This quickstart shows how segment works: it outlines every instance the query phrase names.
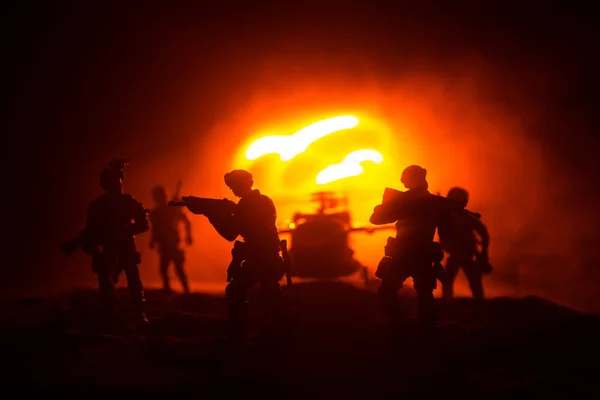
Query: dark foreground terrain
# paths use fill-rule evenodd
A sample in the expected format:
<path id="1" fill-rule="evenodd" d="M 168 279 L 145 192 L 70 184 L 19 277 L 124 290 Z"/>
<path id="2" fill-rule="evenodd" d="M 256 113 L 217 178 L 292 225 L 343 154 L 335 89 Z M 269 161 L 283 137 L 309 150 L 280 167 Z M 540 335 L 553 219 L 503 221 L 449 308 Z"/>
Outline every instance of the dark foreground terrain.
<path id="1" fill-rule="evenodd" d="M 408 314 L 406 325 L 401 332 L 391 333 L 383 322 L 375 293 L 341 283 L 307 283 L 294 285 L 285 292 L 293 308 L 288 334 L 277 343 L 261 339 L 257 327 L 258 315 L 254 315 L 247 343 L 237 350 L 229 346 L 223 298 L 203 294 L 167 295 L 159 291 L 148 291 L 150 325 L 145 326 L 128 321 L 108 325 L 100 322 L 95 291 L 82 290 L 54 299 L 28 299 L 4 304 L 2 398 L 20 398 L 43 393 L 86 398 L 133 396 L 138 397 L 160 392 L 171 395 L 185 392 L 197 398 L 255 398 L 267 396 L 282 398 L 361 398 L 375 396 L 400 396 L 411 393 L 450 394 L 469 398 L 483 394 L 504 396 L 519 393 L 577 393 L 579 398 L 597 397 L 600 393 L 596 366 L 600 336 L 600 316 L 580 314 L 535 297 L 519 299 L 500 298 L 488 300 L 483 317 L 477 318 L 469 299 L 459 299 L 451 304 L 438 303 L 441 311 L 438 341 L 432 356 L 419 345 L 415 327 L 413 298 L 404 298 Z M 121 290 L 119 297 L 123 310 L 127 308 L 127 293 Z"/>

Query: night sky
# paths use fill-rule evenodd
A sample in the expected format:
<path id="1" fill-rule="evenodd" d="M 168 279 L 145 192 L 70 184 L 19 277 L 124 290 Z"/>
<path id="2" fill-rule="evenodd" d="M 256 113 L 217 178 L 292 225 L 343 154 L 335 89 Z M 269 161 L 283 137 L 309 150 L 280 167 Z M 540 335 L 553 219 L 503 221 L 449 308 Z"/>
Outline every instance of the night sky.
<path id="1" fill-rule="evenodd" d="M 8 11 L 4 50 L 7 105 L 4 158 L 7 189 L 5 252 L 9 258 L 3 267 L 5 292 L 52 286 L 68 275 L 70 281 L 91 278 L 86 266 L 61 268 L 57 244 L 77 233 L 88 203 L 98 192 L 96 173 L 113 157 L 124 156 L 139 164 L 176 157 L 179 166 L 193 163 L 204 132 L 241 106 L 267 73 L 325 77 L 343 73 L 352 76 L 374 75 L 383 80 L 416 68 L 452 76 L 452 60 L 475 57 L 490 66 L 480 94 L 485 101 L 499 104 L 519 116 L 527 135 L 538 141 L 551 175 L 556 175 L 558 184 L 552 198 L 539 198 L 540 203 L 548 202 L 590 211 L 587 219 L 575 220 L 571 223 L 598 227 L 598 116 L 597 47 L 598 25 L 589 9 L 573 6 L 563 10 L 544 2 L 524 7 L 483 7 L 476 2 L 464 2 L 462 7 L 417 6 L 415 1 L 399 7 L 372 0 L 367 7 L 338 2 L 327 7 L 310 2 L 262 5 L 257 2 L 219 2 L 219 8 L 194 2 L 162 2 L 162 6 L 128 2 L 60 2 L 32 3 Z M 282 60 L 281 67 L 266 72 L 263 65 L 270 60 Z M 527 154 L 523 154 L 523 168 L 527 170 Z M 519 198 L 505 198 L 506 202 L 518 202 Z M 590 254 L 597 252 L 590 243 Z"/>

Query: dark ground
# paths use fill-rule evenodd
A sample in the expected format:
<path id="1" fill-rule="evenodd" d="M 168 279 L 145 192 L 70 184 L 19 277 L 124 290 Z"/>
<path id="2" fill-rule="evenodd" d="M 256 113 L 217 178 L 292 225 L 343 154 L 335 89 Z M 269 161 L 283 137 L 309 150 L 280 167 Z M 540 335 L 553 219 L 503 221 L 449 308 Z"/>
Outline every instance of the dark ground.
<path id="1" fill-rule="evenodd" d="M 236 351 L 228 347 L 223 298 L 200 294 L 168 296 L 159 291 L 147 292 L 151 324 L 143 326 L 129 322 L 108 326 L 99 324 L 96 292 L 89 290 L 76 291 L 55 299 L 34 298 L 3 304 L 5 318 L 2 385 L 7 398 L 24 398 L 33 394 L 58 394 L 62 396 L 115 397 L 129 393 L 137 395 L 185 392 L 199 398 L 267 397 L 275 395 L 279 398 L 359 398 L 417 393 L 442 394 L 446 391 L 462 398 L 482 395 L 545 394 L 568 393 L 583 398 L 597 398 L 600 393 L 596 365 L 600 332 L 600 316 L 581 314 L 535 297 L 519 299 L 499 298 L 487 300 L 484 319 L 476 319 L 469 299 L 457 299 L 452 306 L 438 302 L 441 310 L 438 342 L 434 357 L 424 357 L 416 336 L 412 290 L 407 290 L 404 298 L 410 316 L 403 331 L 392 338 L 383 321 L 375 294 L 345 283 L 298 283 L 285 292 L 294 308 L 289 335 L 278 344 L 266 345 L 257 334 L 258 315 L 253 316 L 250 337 L 246 346 Z M 120 291 L 121 308 L 127 308 L 127 293 Z"/>

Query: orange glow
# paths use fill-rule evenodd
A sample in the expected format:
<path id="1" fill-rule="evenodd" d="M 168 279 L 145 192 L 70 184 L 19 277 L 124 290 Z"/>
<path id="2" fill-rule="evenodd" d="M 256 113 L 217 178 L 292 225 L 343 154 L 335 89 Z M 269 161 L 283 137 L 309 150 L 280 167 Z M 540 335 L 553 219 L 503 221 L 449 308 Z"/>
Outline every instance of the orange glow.
<path id="1" fill-rule="evenodd" d="M 363 226 L 367 224 L 374 206 L 379 203 L 385 186 L 400 188 L 399 173 L 405 164 L 418 162 L 414 155 L 414 138 L 410 136 L 407 128 L 400 125 L 393 130 L 376 110 L 349 109 L 328 111 L 325 107 L 322 111 L 301 108 L 283 115 L 279 119 L 265 116 L 251 129 L 257 131 L 306 132 L 308 128 L 318 126 L 325 121 L 340 121 L 339 117 L 331 118 L 332 113 L 346 116 L 360 123 L 351 128 L 350 119 L 344 131 L 335 134 L 322 136 L 307 146 L 306 151 L 282 152 L 287 161 L 282 162 L 281 154 L 275 151 L 255 159 L 248 157 L 249 149 L 264 139 L 249 135 L 237 143 L 237 155 L 231 160 L 230 169 L 239 168 L 245 169 L 253 174 L 256 187 L 273 199 L 277 208 L 278 226 L 283 229 L 293 229 L 291 218 L 296 212 L 311 213 L 317 210 L 318 204 L 310 201 L 312 193 L 320 191 L 334 192 L 336 196 L 348 197 L 348 207 L 354 226 Z M 369 236 L 359 232 L 350 236 L 350 245 L 356 250 L 355 257 L 373 269 L 379 260 L 388 232 L 381 231 Z M 360 248 L 355 247 L 360 242 Z"/>
<path id="2" fill-rule="evenodd" d="M 378 151 L 369 149 L 365 149 L 355 151 L 347 155 L 341 163 L 328 166 L 319 173 L 316 178 L 316 184 L 326 184 L 337 180 L 362 174 L 364 169 L 361 163 L 365 161 L 370 161 L 377 164 L 381 164 L 383 161 L 383 156 Z"/>
<path id="3" fill-rule="evenodd" d="M 280 135 L 273 135 L 262 137 L 251 144 L 246 151 L 246 156 L 248 160 L 254 160 L 264 155 L 274 153 L 279 154 L 281 161 L 289 161 L 297 155 L 307 150 L 308 146 L 315 141 L 337 131 L 352 128 L 358 125 L 358 119 L 352 116 L 339 116 L 314 123 L 302 129 L 291 135 L 286 136 Z"/>
<path id="4" fill-rule="evenodd" d="M 224 173 L 233 169 L 245 169 L 252 173 L 255 187 L 275 201 L 278 226 L 287 230 L 295 213 L 311 213 L 317 211 L 319 205 L 311 201 L 311 192 L 326 191 L 346 198 L 354 227 L 367 225 L 374 207 L 379 204 L 385 187 L 405 190 L 399 179 L 402 171 L 408 165 L 417 164 L 427 168 L 430 192 L 445 194 L 451 186 L 465 186 L 471 193 L 469 208 L 482 213 L 491 235 L 490 259 L 497 270 L 516 274 L 521 265 L 513 260 L 517 244 L 512 238 L 528 237 L 527 227 L 547 217 L 538 215 L 539 197 L 546 187 L 540 148 L 530 140 L 517 118 L 509 117 L 500 106 L 480 101 L 480 79 L 487 79 L 486 75 L 480 76 L 461 66 L 451 80 L 427 73 L 407 73 L 401 79 L 362 77 L 340 73 L 330 77 L 296 76 L 292 67 L 271 71 L 258 81 L 250 96 L 241 103 L 223 107 L 220 118 L 201 134 L 195 126 L 202 126 L 203 121 L 194 122 L 192 126 L 199 139 L 198 148 L 190 148 L 187 158 L 178 159 L 176 153 L 144 165 L 136 163 L 135 168 L 163 182 L 172 182 L 167 167 L 185 171 L 183 194 L 237 200 L 223 182 Z M 232 245 L 220 237 L 206 219 L 192 217 L 195 243 L 188 251 L 190 277 L 199 280 L 224 281 Z M 354 127 L 323 136 L 283 163 L 279 153 L 268 153 L 251 160 L 246 153 L 254 141 L 268 135 L 289 135 L 307 128 L 313 124 L 337 116 L 352 116 L 361 122 Z M 363 162 L 364 173 L 322 184 L 316 182 L 317 175 L 329 166 L 340 163 L 349 154 L 359 149 L 374 149 L 380 153 L 384 161 L 380 163 Z M 350 235 L 350 243 L 357 259 L 373 271 L 381 258 L 389 231 L 377 231 L 370 235 L 357 231 Z M 147 186 L 130 187 L 144 181 L 132 169 L 129 186 L 133 193 L 147 193 Z M 156 254 L 143 254 L 150 263 L 156 263 Z M 156 276 L 156 268 L 150 266 L 148 275 Z M 500 272 L 487 278 L 489 286 Z M 527 168 L 523 168 L 523 154 L 527 155 Z M 529 251 L 527 245 L 520 245 L 521 253 Z M 148 194 L 147 203 L 153 202 Z M 560 254 L 573 254 L 565 250 Z"/>

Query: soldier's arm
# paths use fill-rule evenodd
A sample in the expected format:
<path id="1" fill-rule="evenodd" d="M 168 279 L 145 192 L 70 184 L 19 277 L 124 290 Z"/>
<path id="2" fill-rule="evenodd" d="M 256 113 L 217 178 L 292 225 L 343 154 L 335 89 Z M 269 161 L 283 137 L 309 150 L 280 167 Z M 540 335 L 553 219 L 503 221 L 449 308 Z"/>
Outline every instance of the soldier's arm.
<path id="1" fill-rule="evenodd" d="M 130 228 L 133 235 L 137 235 L 145 232 L 149 230 L 150 226 L 147 213 L 145 209 L 142 204 L 132 198 L 133 202 L 133 223 Z"/>
<path id="2" fill-rule="evenodd" d="M 222 237 L 228 241 L 232 242 L 238 237 L 239 233 L 239 224 L 235 215 L 232 214 L 228 215 L 216 215 L 207 215 L 207 217 L 215 229 Z"/>
<path id="3" fill-rule="evenodd" d="M 486 227 L 479 219 L 473 218 L 473 226 L 475 230 L 479 235 L 481 238 L 482 244 L 482 253 L 486 255 L 488 254 L 489 242 L 490 238 L 489 237 L 489 233 Z"/>

